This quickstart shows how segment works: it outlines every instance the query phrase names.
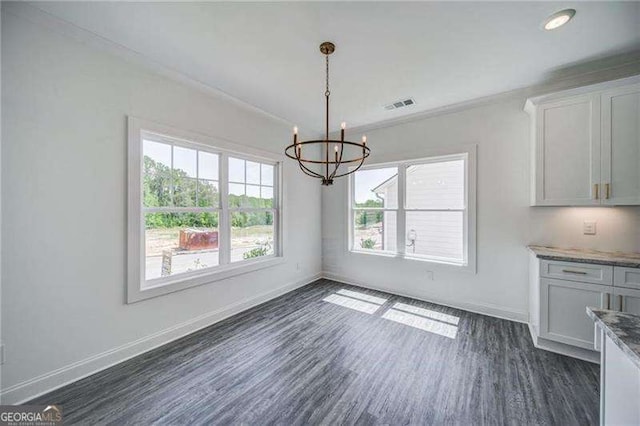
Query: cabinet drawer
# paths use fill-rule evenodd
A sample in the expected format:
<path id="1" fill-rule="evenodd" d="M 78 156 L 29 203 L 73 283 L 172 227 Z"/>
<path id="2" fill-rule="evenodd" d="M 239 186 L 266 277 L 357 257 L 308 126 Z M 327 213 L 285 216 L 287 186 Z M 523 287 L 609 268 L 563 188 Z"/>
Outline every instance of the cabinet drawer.
<path id="1" fill-rule="evenodd" d="M 581 263 L 545 260 L 541 260 L 540 265 L 541 269 L 540 274 L 543 277 L 565 280 L 591 283 L 607 285 L 612 285 L 613 281 L 613 267 L 608 265 L 600 265 Z"/>
<path id="2" fill-rule="evenodd" d="M 623 287 L 627 288 L 640 289 L 640 268 L 614 267 L 614 285 L 618 287 Z"/>

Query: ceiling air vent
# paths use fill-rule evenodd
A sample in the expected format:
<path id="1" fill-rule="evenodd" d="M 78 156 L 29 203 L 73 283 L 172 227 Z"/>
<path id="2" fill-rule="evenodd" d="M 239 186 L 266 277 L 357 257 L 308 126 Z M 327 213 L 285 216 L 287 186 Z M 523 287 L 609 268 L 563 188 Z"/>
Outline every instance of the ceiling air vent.
<path id="1" fill-rule="evenodd" d="M 384 106 L 385 111 L 386 110 L 393 110 L 395 109 L 407 107 L 415 104 L 415 102 L 413 98 L 406 98 L 408 99 L 399 100 L 390 104 Z"/>

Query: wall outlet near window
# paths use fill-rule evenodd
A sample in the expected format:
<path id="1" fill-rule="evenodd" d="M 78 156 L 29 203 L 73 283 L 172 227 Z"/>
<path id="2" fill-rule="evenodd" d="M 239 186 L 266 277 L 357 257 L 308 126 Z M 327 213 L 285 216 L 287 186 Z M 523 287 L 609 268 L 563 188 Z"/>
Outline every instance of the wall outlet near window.
<path id="1" fill-rule="evenodd" d="M 596 235 L 596 221 L 584 221 L 583 224 L 583 234 L 586 235 Z"/>
<path id="2" fill-rule="evenodd" d="M 427 271 L 427 279 L 433 281 L 434 279 L 434 275 L 433 271 Z"/>

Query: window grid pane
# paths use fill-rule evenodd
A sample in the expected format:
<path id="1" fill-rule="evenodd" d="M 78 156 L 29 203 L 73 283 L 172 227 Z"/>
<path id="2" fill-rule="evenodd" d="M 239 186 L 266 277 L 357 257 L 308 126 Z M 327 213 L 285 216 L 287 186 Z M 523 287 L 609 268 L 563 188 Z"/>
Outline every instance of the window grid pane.
<path id="1" fill-rule="evenodd" d="M 464 228 L 464 213 L 460 211 L 442 212 L 418 211 L 406 212 L 407 246 L 406 255 L 413 255 L 422 256 L 461 263 L 464 259 L 464 246 L 463 242 Z"/>
<path id="2" fill-rule="evenodd" d="M 145 224 L 145 280 L 151 280 L 214 267 L 219 264 L 219 213 L 166 213 L 148 213 L 144 214 Z"/>
<path id="3" fill-rule="evenodd" d="M 397 211 L 369 210 L 363 210 L 355 212 L 353 225 L 354 231 L 354 240 L 353 242 L 355 250 L 377 251 L 388 251 L 395 252 L 397 249 L 397 239 L 396 235 L 397 229 Z"/>
<path id="4" fill-rule="evenodd" d="M 273 210 L 263 210 L 247 212 L 245 211 L 232 210 L 230 213 L 231 235 L 230 247 L 231 251 L 230 260 L 233 263 L 274 254 L 275 240 L 275 215 Z"/>
<path id="5" fill-rule="evenodd" d="M 405 203 L 407 209 L 463 209 L 465 204 L 465 186 L 464 160 L 458 159 L 407 166 L 406 175 Z"/>
<path id="6" fill-rule="evenodd" d="M 353 187 L 354 191 L 353 195 L 354 207 L 359 208 L 381 208 L 396 209 L 398 197 L 397 167 L 380 168 L 363 170 L 355 172 L 353 179 Z"/>
<path id="7" fill-rule="evenodd" d="M 229 191 L 228 204 L 229 208 L 272 208 L 274 204 L 273 192 L 273 176 L 275 172 L 275 166 L 252 161 L 229 157 Z M 246 173 L 240 182 L 240 171 Z M 268 182 L 270 185 L 263 185 L 262 182 Z M 235 182 L 233 178 L 237 179 Z"/>

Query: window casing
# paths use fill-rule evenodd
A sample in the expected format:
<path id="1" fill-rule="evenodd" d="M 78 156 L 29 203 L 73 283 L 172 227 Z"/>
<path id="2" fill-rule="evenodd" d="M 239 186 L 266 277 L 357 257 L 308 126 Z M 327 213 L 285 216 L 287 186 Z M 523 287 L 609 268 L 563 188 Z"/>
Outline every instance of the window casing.
<path id="1" fill-rule="evenodd" d="M 353 252 L 396 257 L 433 262 L 475 272 L 475 202 L 476 146 L 460 148 L 457 152 L 438 152 L 431 156 L 419 159 L 388 163 L 367 165 L 350 177 L 349 204 L 349 250 Z M 373 206 L 371 193 L 384 200 L 384 206 Z M 392 176 L 383 179 L 385 170 L 398 170 Z M 377 235 L 363 226 L 363 222 L 369 227 L 376 229 Z M 363 244 L 365 236 L 376 241 Z M 362 218 L 366 212 L 370 216 L 365 222 Z"/>
<path id="2" fill-rule="evenodd" d="M 282 263 L 280 162 L 278 156 L 207 137 L 136 119 L 129 118 L 129 131 L 128 298 L 129 303 Z"/>

